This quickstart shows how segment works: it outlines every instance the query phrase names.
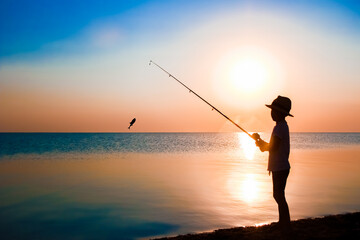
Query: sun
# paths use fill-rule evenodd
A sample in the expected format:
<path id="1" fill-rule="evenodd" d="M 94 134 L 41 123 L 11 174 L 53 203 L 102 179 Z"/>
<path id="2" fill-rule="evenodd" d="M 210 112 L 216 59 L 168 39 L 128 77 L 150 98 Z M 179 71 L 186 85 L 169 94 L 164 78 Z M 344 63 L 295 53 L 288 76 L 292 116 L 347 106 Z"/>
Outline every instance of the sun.
<path id="1" fill-rule="evenodd" d="M 220 99 L 230 105 L 238 108 L 251 109 L 264 103 L 264 99 L 270 99 L 277 95 L 282 90 L 285 80 L 285 72 L 283 69 L 283 65 L 273 53 L 257 47 L 251 46 L 243 46 L 243 47 L 231 49 L 232 50 L 223 54 L 215 64 L 213 70 L 213 82 L 214 92 L 218 95 Z"/>
<path id="2" fill-rule="evenodd" d="M 230 69 L 229 78 L 232 84 L 236 89 L 238 91 L 244 93 L 250 94 L 255 93 L 262 89 L 263 85 L 267 82 L 267 73 L 266 66 L 259 61 L 255 59 L 247 58 L 234 63 L 232 68 Z"/>

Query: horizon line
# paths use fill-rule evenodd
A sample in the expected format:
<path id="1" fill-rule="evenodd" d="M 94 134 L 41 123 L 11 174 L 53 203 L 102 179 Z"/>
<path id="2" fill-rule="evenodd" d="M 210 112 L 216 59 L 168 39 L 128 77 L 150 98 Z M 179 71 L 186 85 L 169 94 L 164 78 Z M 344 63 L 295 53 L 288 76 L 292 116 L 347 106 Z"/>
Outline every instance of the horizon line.
<path id="1" fill-rule="evenodd" d="M 28 131 L 20 132 L 22 131 L 11 131 L 5 132 L 7 131 L 1 132 L 0 130 L 0 134 L 9 133 L 131 133 L 135 134 L 139 133 L 140 134 L 147 133 L 151 134 L 152 133 L 167 133 L 171 134 L 176 133 L 244 133 L 241 131 L 236 131 L 230 132 L 232 131 L 218 132 L 210 132 L 212 131 L 206 132 L 208 131 L 202 132 L 198 131 L 200 132 L 195 131 L 191 132 L 192 131 L 186 132 L 173 132 L 169 131 L 159 132 L 128 132 L 122 131 L 124 132 L 112 131 L 106 131 L 102 132 L 98 131 L 91 132 L 93 131 L 85 131 L 79 132 L 73 131 L 75 132 L 67 131 L 57 131 L 59 132 L 53 131 L 40 131 L 36 132 Z M 320 132 L 312 131 L 292 131 L 289 133 L 360 133 L 360 131 L 318 131 Z M 261 133 L 268 133 L 272 131 L 270 131 L 258 131 Z M 249 133 L 254 133 L 257 131 L 249 131 Z"/>

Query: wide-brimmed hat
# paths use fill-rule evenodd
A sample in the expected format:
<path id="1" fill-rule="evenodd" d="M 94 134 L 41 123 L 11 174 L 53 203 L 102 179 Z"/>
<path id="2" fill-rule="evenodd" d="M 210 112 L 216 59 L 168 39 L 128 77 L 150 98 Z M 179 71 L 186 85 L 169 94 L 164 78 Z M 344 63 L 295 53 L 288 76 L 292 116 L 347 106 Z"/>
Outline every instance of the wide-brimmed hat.
<path id="1" fill-rule="evenodd" d="M 289 113 L 291 108 L 291 101 L 289 98 L 285 97 L 279 95 L 272 103 L 271 105 L 265 105 L 270 108 L 286 114 L 289 116 L 294 117 L 293 115 Z"/>

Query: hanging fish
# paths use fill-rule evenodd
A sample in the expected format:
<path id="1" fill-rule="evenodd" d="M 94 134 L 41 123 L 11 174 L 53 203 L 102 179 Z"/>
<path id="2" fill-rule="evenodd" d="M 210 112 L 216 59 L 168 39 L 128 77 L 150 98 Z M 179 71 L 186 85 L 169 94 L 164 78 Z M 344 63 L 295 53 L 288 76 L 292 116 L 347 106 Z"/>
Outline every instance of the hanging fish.
<path id="1" fill-rule="evenodd" d="M 135 117 L 130 123 L 130 126 L 128 128 L 129 130 L 131 126 L 135 123 L 136 119 Z"/>

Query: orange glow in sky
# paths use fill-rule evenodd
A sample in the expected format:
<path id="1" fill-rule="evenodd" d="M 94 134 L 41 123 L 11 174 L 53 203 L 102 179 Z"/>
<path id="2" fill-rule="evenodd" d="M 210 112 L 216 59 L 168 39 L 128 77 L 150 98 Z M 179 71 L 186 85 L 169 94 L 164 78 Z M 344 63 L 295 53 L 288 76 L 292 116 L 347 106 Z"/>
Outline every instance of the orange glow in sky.
<path id="1" fill-rule="evenodd" d="M 359 15 L 333 6 L 304 6 L 308 11 L 289 8 L 285 9 L 277 5 L 264 7 L 255 3 L 230 6 L 219 6 L 199 12 L 197 6 L 187 10 L 164 5 L 154 19 L 152 8 L 141 4 L 130 11 L 95 20 L 65 39 L 48 43 L 38 50 L 9 56 L 0 56 L 0 132 L 128 132 L 128 124 L 134 117 L 138 120 L 131 129 L 132 132 L 209 132 L 238 131 L 235 127 L 171 78 L 155 67 L 147 65 L 151 58 L 248 131 L 271 131 L 273 124 L 269 110 L 264 106 L 280 95 L 289 97 L 293 103 L 291 113 L 296 117 L 288 119 L 291 132 L 314 132 L 360 131 L 360 98 L 358 94 L 360 89 L 360 67 L 359 27 L 355 27 Z M 179 13 L 177 18 L 167 16 Z"/>

